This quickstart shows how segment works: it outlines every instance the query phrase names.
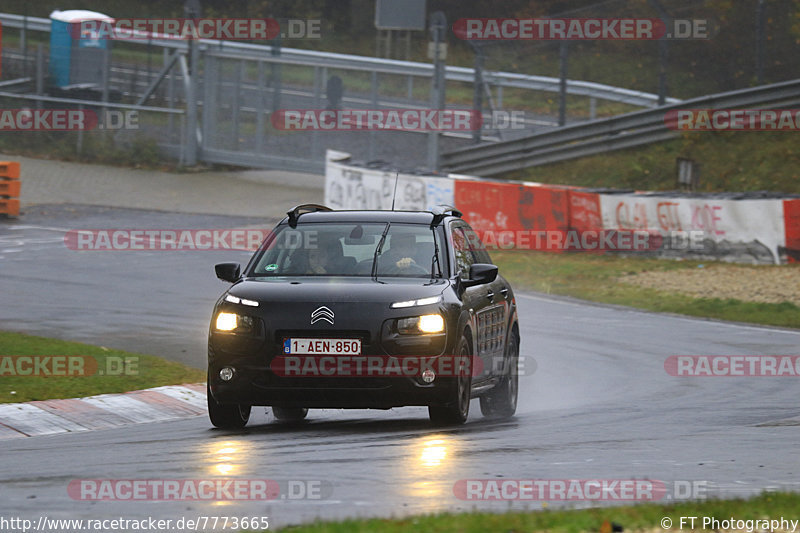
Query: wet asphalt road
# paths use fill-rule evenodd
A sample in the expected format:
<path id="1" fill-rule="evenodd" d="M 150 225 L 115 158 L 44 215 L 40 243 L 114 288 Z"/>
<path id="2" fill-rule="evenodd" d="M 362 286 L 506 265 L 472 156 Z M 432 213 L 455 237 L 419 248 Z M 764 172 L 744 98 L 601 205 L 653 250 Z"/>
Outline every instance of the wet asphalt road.
<path id="1" fill-rule="evenodd" d="M 54 518 L 196 518 L 200 516 L 269 516 L 270 527 L 309 520 L 466 510 L 541 509 L 541 502 L 466 502 L 454 497 L 453 484 L 464 479 L 648 479 L 664 481 L 668 489 L 684 482 L 701 481 L 710 496 L 731 497 L 752 494 L 766 488 L 800 490 L 797 443 L 800 438 L 800 405 L 797 378 L 675 378 L 664 372 L 664 359 L 675 354 L 735 355 L 800 354 L 800 332 L 689 319 L 520 294 L 522 353 L 536 358 L 537 372 L 521 377 L 518 415 L 506 422 L 482 420 L 476 399 L 466 426 L 443 430 L 430 426 L 425 409 L 410 408 L 381 411 L 311 410 L 309 422 L 296 425 L 277 424 L 261 407 L 244 431 L 214 431 L 204 417 L 100 431 L 4 441 L 0 460 L 0 515 Z M 17 329 L 164 355 L 200 366 L 210 305 L 225 286 L 213 278 L 212 263 L 234 257 L 223 252 L 130 252 L 76 253 L 43 237 L 43 230 L 19 229 L 0 224 L 0 287 L 3 329 Z M 66 487 L 74 479 L 205 479 L 224 478 L 277 480 L 283 493 L 273 502 L 92 502 L 71 500 Z M 71 222 L 81 225 L 109 223 L 108 216 L 124 228 L 126 213 L 139 228 L 143 226 L 141 214 L 123 209 L 85 214 L 80 207 Z M 232 227 L 246 221 L 208 217 L 165 215 L 181 227 L 219 223 Z M 321 487 L 320 498 L 291 499 L 288 482 L 306 482 Z M 9 252 L 9 234 L 42 239 L 21 252 Z M 166 222 L 149 213 L 147 224 Z M 67 225 L 63 213 L 53 218 Z M 32 215 L 24 223 L 35 226 Z"/>
<path id="2" fill-rule="evenodd" d="M 237 250 L 151 251 L 78 251 L 67 248 L 64 238 L 67 230 L 82 229 L 112 230 L 116 229 L 213 230 L 253 228 L 267 230 L 274 226 L 274 220 L 210 215 L 193 215 L 91 206 L 52 205 L 27 207 L 24 219 L 0 222 L 0 294 L 4 303 L 0 308 L 0 322 L 2 329 L 89 343 L 135 352 L 155 354 L 203 369 L 206 359 L 206 336 L 213 304 L 228 286 L 214 277 L 214 264 L 226 261 L 246 262 L 251 254 Z"/>

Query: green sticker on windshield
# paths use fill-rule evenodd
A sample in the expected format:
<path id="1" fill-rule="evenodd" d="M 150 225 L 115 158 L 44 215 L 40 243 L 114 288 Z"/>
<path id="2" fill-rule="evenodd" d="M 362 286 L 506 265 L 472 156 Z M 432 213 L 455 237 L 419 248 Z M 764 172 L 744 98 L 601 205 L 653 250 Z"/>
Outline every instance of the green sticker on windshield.
<path id="1" fill-rule="evenodd" d="M 276 264 L 270 264 L 266 266 L 265 265 L 264 270 L 269 272 L 274 271 L 278 269 L 278 265 Z"/>

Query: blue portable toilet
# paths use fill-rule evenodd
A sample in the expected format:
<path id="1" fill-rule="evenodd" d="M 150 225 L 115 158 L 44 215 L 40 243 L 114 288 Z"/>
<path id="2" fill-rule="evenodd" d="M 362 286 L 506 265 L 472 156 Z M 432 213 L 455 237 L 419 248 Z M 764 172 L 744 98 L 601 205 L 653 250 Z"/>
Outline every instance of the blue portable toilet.
<path id="1" fill-rule="evenodd" d="M 83 10 L 74 10 L 62 11 L 56 10 L 51 13 L 50 62 L 50 75 L 55 86 L 62 89 L 68 89 L 72 86 L 88 87 L 101 85 L 103 80 L 103 69 L 106 64 L 105 54 L 110 53 L 110 39 L 94 34 L 79 35 L 81 21 L 90 20 L 100 20 L 113 22 L 113 18 L 98 12 Z"/>

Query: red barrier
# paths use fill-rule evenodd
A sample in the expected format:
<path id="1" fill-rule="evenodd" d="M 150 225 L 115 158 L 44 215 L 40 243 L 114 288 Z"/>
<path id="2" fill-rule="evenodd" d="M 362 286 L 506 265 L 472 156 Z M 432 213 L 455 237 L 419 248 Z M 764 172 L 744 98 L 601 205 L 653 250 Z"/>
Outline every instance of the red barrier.
<path id="1" fill-rule="evenodd" d="M 568 190 L 569 206 L 569 226 L 570 230 L 576 232 L 579 236 L 586 232 L 594 232 L 598 235 L 603 229 L 603 224 L 600 203 L 599 193 L 583 192 L 577 189 Z M 595 250 L 583 250 L 597 253 L 606 253 L 602 247 Z"/>
<path id="2" fill-rule="evenodd" d="M 788 261 L 793 263 L 800 262 L 800 199 L 783 200 L 786 250 Z"/>
<path id="3" fill-rule="evenodd" d="M 455 206 L 464 213 L 464 218 L 478 233 L 488 248 L 519 248 L 560 251 L 563 246 L 553 245 L 555 241 L 547 237 L 569 230 L 568 188 L 556 186 L 549 186 L 518 183 L 506 183 L 466 180 L 456 180 L 454 188 Z M 537 232 L 545 232 L 549 235 L 536 239 Z"/>

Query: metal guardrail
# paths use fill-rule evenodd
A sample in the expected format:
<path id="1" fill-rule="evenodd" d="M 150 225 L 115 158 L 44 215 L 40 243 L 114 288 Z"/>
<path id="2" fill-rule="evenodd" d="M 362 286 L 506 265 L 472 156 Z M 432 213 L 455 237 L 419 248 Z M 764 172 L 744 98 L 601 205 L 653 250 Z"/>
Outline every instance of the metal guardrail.
<path id="1" fill-rule="evenodd" d="M 522 169 L 670 139 L 678 136 L 680 132 L 669 129 L 665 122 L 665 114 L 671 110 L 688 109 L 698 109 L 749 108 L 754 106 L 779 108 L 800 104 L 800 79 L 763 86 L 705 96 L 684 101 L 680 103 L 588 122 L 514 140 L 474 146 L 442 154 L 442 166 L 445 171 L 491 176 Z"/>
<path id="2" fill-rule="evenodd" d="M 230 54 L 231 58 L 254 59 L 269 62 L 350 70 L 372 71 L 390 74 L 431 78 L 433 72 L 433 64 L 326 52 L 295 49 L 282 47 L 279 56 L 271 56 L 272 46 L 236 42 L 200 39 L 201 48 L 215 48 L 216 54 Z M 574 80 L 567 80 L 567 94 L 588 97 L 646 107 L 657 106 L 658 95 L 590 82 Z M 485 82 L 495 86 L 552 92 L 560 92 L 560 78 L 503 72 L 485 72 L 484 77 Z M 51 23 L 49 19 L 4 13 L 0 13 L 0 23 L 9 28 L 25 28 L 31 31 L 50 32 Z M 446 80 L 472 83 L 474 79 L 474 68 L 446 66 Z M 186 41 L 169 39 L 152 39 L 150 43 L 157 46 L 184 50 L 188 49 Z M 679 99 L 667 98 L 667 103 L 679 103 Z M 126 41 L 147 44 L 147 39 Z"/>

